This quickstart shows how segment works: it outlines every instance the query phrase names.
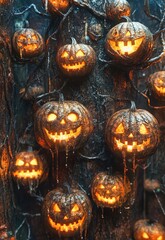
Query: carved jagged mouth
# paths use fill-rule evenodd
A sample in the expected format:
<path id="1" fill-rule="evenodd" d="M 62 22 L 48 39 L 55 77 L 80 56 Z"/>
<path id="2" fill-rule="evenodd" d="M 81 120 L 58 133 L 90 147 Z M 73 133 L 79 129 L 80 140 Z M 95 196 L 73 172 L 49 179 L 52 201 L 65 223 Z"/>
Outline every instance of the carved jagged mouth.
<path id="1" fill-rule="evenodd" d="M 119 140 L 121 139 L 117 140 L 115 137 L 114 140 L 114 141 L 116 145 L 119 150 L 124 150 L 128 152 L 136 152 L 134 151 L 140 152 L 144 150 L 149 144 L 150 146 L 150 138 L 147 138 L 146 142 L 144 139 L 143 142 L 141 144 L 137 144 L 137 141 L 133 141 L 131 146 L 130 144 L 129 146 L 128 141 L 126 141 L 123 143 Z"/>
<path id="2" fill-rule="evenodd" d="M 118 41 L 116 40 L 117 41 L 109 40 L 109 42 L 108 40 L 109 44 L 114 51 L 119 53 L 121 55 L 129 55 L 137 51 L 141 44 L 142 44 L 143 38 L 144 37 L 134 40 L 122 41 Z"/>
<path id="3" fill-rule="evenodd" d="M 51 216 L 48 216 L 49 222 L 51 226 L 51 227 L 57 231 L 61 232 L 65 232 L 66 233 L 71 231 L 75 231 L 82 227 L 83 223 L 84 223 L 85 217 L 84 217 L 73 223 L 65 224 L 57 223 L 53 221 L 50 217 Z"/>
<path id="4" fill-rule="evenodd" d="M 13 176 L 20 179 L 26 178 L 25 179 L 29 178 L 32 179 L 36 178 L 37 180 L 42 174 L 42 170 L 34 170 L 30 171 L 29 170 L 25 171 L 17 171 L 13 172 Z"/>
<path id="5" fill-rule="evenodd" d="M 85 67 L 85 65 L 86 65 L 84 61 L 82 62 L 80 62 L 72 64 L 62 64 L 62 67 L 66 70 L 68 71 L 73 70 L 74 71 L 75 70 L 79 70 Z"/>
<path id="6" fill-rule="evenodd" d="M 100 194 L 96 192 L 95 195 L 97 198 L 99 202 L 106 203 L 112 205 L 119 201 L 119 196 L 117 197 L 104 197 L 100 195 Z"/>
<path id="7" fill-rule="evenodd" d="M 155 87 L 158 93 L 159 92 L 161 94 L 165 94 L 165 87 L 159 87 L 155 86 Z"/>
<path id="8" fill-rule="evenodd" d="M 76 129 L 75 130 L 71 130 L 63 132 L 55 132 L 53 133 L 49 131 L 45 128 L 45 131 L 49 139 L 53 140 L 54 142 L 59 141 L 68 141 L 72 138 L 76 138 L 80 135 L 82 127 L 81 126 Z"/>

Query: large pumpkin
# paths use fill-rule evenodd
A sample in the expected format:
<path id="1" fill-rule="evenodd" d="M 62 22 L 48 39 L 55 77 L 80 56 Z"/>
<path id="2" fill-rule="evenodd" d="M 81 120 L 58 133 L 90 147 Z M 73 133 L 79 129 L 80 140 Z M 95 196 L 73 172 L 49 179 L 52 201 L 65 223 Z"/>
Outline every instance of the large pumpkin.
<path id="1" fill-rule="evenodd" d="M 131 12 L 131 8 L 129 4 L 126 0 L 106 0 L 105 5 L 106 16 L 110 19 L 113 20 L 118 20 L 122 18 L 120 17 L 126 16 L 130 16 Z"/>
<path id="2" fill-rule="evenodd" d="M 35 132 L 36 138 L 39 144 L 44 148 L 55 150 L 58 149 L 63 151 L 67 149 L 73 149 L 81 147 L 82 145 L 88 138 L 93 129 L 93 125 L 90 113 L 83 105 L 78 102 L 74 101 L 70 101 L 58 102 L 53 101 L 45 103 L 36 113 L 34 122 Z"/>
<path id="3" fill-rule="evenodd" d="M 164 225 L 163 227 L 160 223 L 153 221 L 152 221 L 148 219 L 141 219 L 137 221 L 134 226 L 134 239 L 137 240 L 165 240 L 165 230 Z"/>
<path id="4" fill-rule="evenodd" d="M 56 59 L 59 67 L 62 72 L 63 73 L 68 76 L 71 77 L 81 77 L 90 73 L 92 70 L 95 64 L 96 60 L 96 56 L 95 52 L 91 46 L 84 44 L 78 44 L 75 39 L 72 38 L 72 44 L 68 44 L 63 46 L 58 50 Z"/>
<path id="5" fill-rule="evenodd" d="M 137 160 L 143 159 L 154 153 L 158 145 L 160 137 L 159 125 L 156 119 L 152 114 L 147 111 L 143 109 L 136 109 L 134 105 L 129 109 L 125 109 L 118 111 L 111 116 L 108 121 L 106 127 L 105 135 L 107 144 L 113 152 L 115 154 L 122 156 L 130 157 L 131 158 L 135 156 Z"/>
<path id="6" fill-rule="evenodd" d="M 58 188 L 53 190 L 46 195 L 43 208 L 44 216 L 45 221 L 49 229 L 60 236 L 65 237 L 71 237 L 77 234 L 82 235 L 83 230 L 86 229 L 91 219 L 92 209 L 91 204 L 88 197 L 87 196 L 83 191 L 73 188 L 72 187 L 69 191 L 65 191 L 65 190 L 61 188 Z"/>
<path id="7" fill-rule="evenodd" d="M 119 174 L 111 175 L 106 172 L 99 172 L 94 178 L 92 182 L 91 189 L 92 197 L 97 206 L 111 208 L 115 208 L 119 207 L 126 201 L 128 197 L 128 193 L 131 191 L 129 179 L 128 181 L 127 177 L 125 182 L 123 176 Z"/>
<path id="8" fill-rule="evenodd" d="M 159 71 L 157 72 L 156 72 L 150 75 L 149 80 L 149 86 L 151 90 L 151 91 L 155 98 L 161 101 L 165 101 L 165 71 Z"/>
<path id="9" fill-rule="evenodd" d="M 153 50 L 153 36 L 149 29 L 145 26 L 142 24 L 138 22 L 122 22 L 113 27 L 108 33 L 106 39 L 106 49 L 109 54 L 115 59 L 121 61 L 122 64 L 138 64 L 143 62 L 147 60 L 150 56 Z"/>
<path id="10" fill-rule="evenodd" d="M 42 37 L 38 32 L 33 29 L 29 28 L 24 28 L 15 32 L 12 40 L 13 44 L 13 47 L 16 53 L 20 58 L 24 58 L 27 59 L 39 56 L 43 51 L 44 47 L 44 42 Z"/>
<path id="11" fill-rule="evenodd" d="M 70 5 L 70 1 L 68 0 L 42 0 L 44 4 L 46 11 L 47 9 L 50 14 L 54 14 L 56 13 L 60 15 L 62 14 L 60 13 L 65 13 L 68 9 Z"/>

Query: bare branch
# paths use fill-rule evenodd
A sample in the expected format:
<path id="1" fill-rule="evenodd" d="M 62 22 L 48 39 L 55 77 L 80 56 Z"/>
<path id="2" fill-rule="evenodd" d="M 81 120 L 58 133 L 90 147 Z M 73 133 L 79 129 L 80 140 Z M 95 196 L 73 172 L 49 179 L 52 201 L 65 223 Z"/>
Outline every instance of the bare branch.
<path id="1" fill-rule="evenodd" d="M 32 9 L 34 10 L 34 12 L 40 15 L 50 18 L 50 15 L 40 12 L 37 8 L 35 4 L 31 4 L 31 5 L 21 12 L 18 10 L 19 11 L 14 11 L 14 16 L 18 16 L 23 14 L 28 11 Z"/>

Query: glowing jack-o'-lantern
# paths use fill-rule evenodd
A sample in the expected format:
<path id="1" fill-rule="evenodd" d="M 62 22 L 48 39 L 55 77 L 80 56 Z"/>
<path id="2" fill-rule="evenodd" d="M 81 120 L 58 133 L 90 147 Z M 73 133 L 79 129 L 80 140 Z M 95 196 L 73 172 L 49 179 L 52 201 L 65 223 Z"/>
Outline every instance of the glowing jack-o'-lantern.
<path id="1" fill-rule="evenodd" d="M 106 0 L 105 5 L 106 16 L 110 19 L 113 20 L 117 20 L 121 19 L 121 17 L 125 16 L 129 17 L 131 13 L 131 8 L 129 4 L 126 0 Z"/>
<path id="2" fill-rule="evenodd" d="M 20 185 L 22 185 L 26 187 L 36 188 L 40 182 L 42 182 L 46 177 L 48 173 L 47 170 L 47 165 L 44 159 L 45 158 L 41 158 L 36 151 L 24 151 L 16 154 L 12 167 L 12 175 L 15 181 Z"/>
<path id="3" fill-rule="evenodd" d="M 111 208 L 115 208 L 119 207 L 127 200 L 128 194 L 129 193 L 131 189 L 130 187 L 130 183 L 128 179 L 124 182 L 124 179 L 122 175 L 118 174 L 114 175 L 110 175 L 106 172 L 99 172 L 94 178 L 92 183 L 91 188 L 92 197 L 97 206 Z"/>
<path id="4" fill-rule="evenodd" d="M 60 15 L 61 13 L 65 13 L 68 9 L 70 5 L 70 1 L 68 0 L 43 0 L 43 1 L 46 11 L 47 9 L 50 14 L 54 14 L 56 13 Z"/>
<path id="5" fill-rule="evenodd" d="M 153 221 L 152 221 L 148 219 L 141 219 L 136 222 L 134 226 L 134 236 L 135 240 L 165 240 L 165 229 L 160 223 Z"/>
<path id="6" fill-rule="evenodd" d="M 88 138 L 93 129 L 93 126 L 90 113 L 83 105 L 78 102 L 74 101 L 70 101 L 58 102 L 53 101 L 45 103 L 37 112 L 36 111 L 34 125 L 36 138 L 38 142 L 42 147 L 54 150 L 58 149 L 63 151 L 63 150 L 72 148 L 79 148 Z"/>
<path id="7" fill-rule="evenodd" d="M 113 58 L 122 62 L 122 64 L 138 64 L 143 62 L 147 60 L 151 54 L 153 49 L 153 36 L 149 29 L 145 26 L 142 24 L 138 22 L 122 22 L 124 23 L 120 23 L 112 28 L 108 33 L 106 39 L 106 49 L 107 51 Z"/>
<path id="8" fill-rule="evenodd" d="M 89 74 L 92 70 L 95 64 L 96 60 L 96 56 L 95 52 L 91 46 L 84 44 L 78 44 L 74 38 L 72 38 L 72 44 L 68 44 L 63 46 L 58 50 L 56 60 L 57 58 L 57 63 L 61 71 L 66 75 L 70 77 L 79 77 Z"/>
<path id="9" fill-rule="evenodd" d="M 165 71 L 159 71 L 157 72 L 156 72 L 150 75 L 149 80 L 149 86 L 151 90 L 151 91 L 155 98 L 161 101 L 165 101 Z"/>
<path id="10" fill-rule="evenodd" d="M 156 119 L 152 114 L 147 111 L 143 109 L 136 109 L 134 103 L 131 108 L 118 111 L 111 116 L 107 123 L 106 128 L 105 137 L 106 135 L 106 141 L 111 150 L 116 154 L 121 156 L 123 155 L 131 158 L 135 155 L 137 160 L 143 159 L 147 157 L 153 153 L 156 149 L 158 145 L 160 137 L 159 125 Z"/>
<path id="11" fill-rule="evenodd" d="M 83 235 L 82 234 L 83 230 L 87 227 L 90 222 L 91 218 L 92 210 L 91 204 L 86 194 L 82 191 L 77 189 L 72 188 L 68 191 L 70 192 L 63 191 L 65 190 L 61 188 L 57 188 L 47 194 L 45 199 L 43 208 L 44 216 L 47 225 L 51 230 L 52 232 L 56 233 L 60 236 L 65 237 L 71 237 L 77 234 Z"/>
<path id="12" fill-rule="evenodd" d="M 16 31 L 14 34 L 12 42 L 13 42 L 13 47 L 15 51 L 20 58 L 22 58 L 26 59 L 39 56 L 43 51 L 44 47 L 44 44 L 42 36 L 36 31 L 34 29 L 28 28 L 23 28 L 23 29 Z"/>

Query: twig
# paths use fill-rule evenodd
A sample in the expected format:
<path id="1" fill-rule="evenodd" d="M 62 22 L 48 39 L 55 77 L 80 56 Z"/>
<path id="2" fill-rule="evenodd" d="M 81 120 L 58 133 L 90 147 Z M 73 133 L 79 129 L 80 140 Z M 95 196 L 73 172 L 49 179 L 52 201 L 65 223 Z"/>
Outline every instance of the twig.
<path id="1" fill-rule="evenodd" d="M 144 0 L 144 11 L 147 16 L 154 20 L 158 20 L 156 21 L 161 22 L 161 20 L 156 16 L 152 14 L 151 15 L 149 4 L 149 0 Z"/>
<path id="2" fill-rule="evenodd" d="M 37 8 L 35 4 L 32 4 L 29 6 L 21 12 L 18 10 L 19 11 L 14 11 L 14 16 L 18 16 L 23 14 L 28 11 L 32 9 L 34 10 L 34 12 L 40 15 L 50 18 L 50 15 L 40 12 Z"/>

